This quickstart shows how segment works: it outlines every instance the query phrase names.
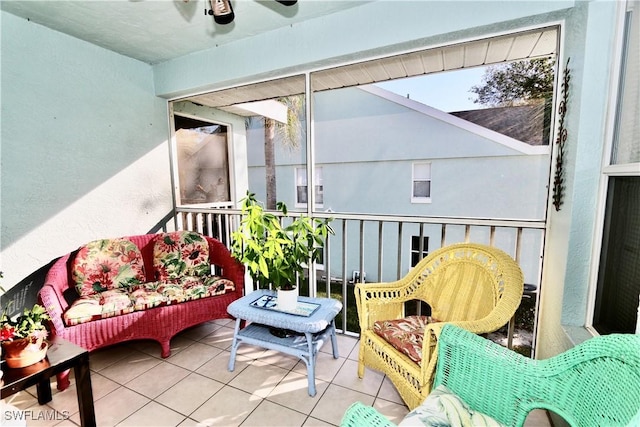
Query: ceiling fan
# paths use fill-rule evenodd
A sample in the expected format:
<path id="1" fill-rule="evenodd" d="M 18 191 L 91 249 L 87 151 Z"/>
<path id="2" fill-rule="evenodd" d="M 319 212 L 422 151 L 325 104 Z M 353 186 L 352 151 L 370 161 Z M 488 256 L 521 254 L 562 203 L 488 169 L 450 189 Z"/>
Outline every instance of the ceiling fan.
<path id="1" fill-rule="evenodd" d="M 235 16 L 230 0 L 209 0 L 212 8 L 207 11 L 208 15 L 213 15 L 215 22 L 222 25 L 229 24 L 234 20 Z M 291 6 L 298 2 L 295 0 L 274 0 L 277 2 L 286 6 Z"/>

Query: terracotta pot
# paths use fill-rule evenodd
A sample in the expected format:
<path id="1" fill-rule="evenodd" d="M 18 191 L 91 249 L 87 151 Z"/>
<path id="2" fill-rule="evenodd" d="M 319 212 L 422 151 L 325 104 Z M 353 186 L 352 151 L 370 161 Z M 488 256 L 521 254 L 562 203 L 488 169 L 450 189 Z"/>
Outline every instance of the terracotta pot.
<path id="1" fill-rule="evenodd" d="M 35 340 L 31 338 L 23 338 L 15 340 L 2 342 L 2 351 L 4 355 L 4 358 L 9 368 L 20 368 L 32 365 L 42 360 L 46 355 L 48 345 L 42 337 Z"/>

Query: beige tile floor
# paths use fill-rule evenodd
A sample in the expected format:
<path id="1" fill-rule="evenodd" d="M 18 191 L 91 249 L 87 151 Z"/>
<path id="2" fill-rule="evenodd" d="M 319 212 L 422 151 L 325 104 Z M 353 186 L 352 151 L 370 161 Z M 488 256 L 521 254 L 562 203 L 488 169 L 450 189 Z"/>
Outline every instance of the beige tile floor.
<path id="1" fill-rule="evenodd" d="M 90 359 L 92 385 L 98 426 L 261 426 L 337 426 L 347 407 L 357 400 L 373 406 L 396 423 L 409 412 L 390 382 L 380 373 L 368 369 L 363 380 L 357 378 L 357 339 L 338 335 L 339 358 L 333 360 L 330 343 L 324 346 L 318 356 L 316 374 L 317 396 L 309 397 L 307 390 L 306 365 L 301 360 L 276 352 L 246 345 L 240 345 L 234 373 L 227 370 L 234 322 L 218 319 L 187 330 L 172 339 L 172 355 L 166 359 L 160 358 L 160 346 L 152 341 L 140 341 L 115 346 L 92 353 Z M 71 388 L 59 393 L 53 384 L 53 400 L 46 405 L 38 406 L 35 387 L 9 397 L 4 401 L 27 413 L 27 426 L 76 426 L 80 424 L 73 377 Z M 530 415 L 526 426 L 550 426 L 543 412 Z"/>

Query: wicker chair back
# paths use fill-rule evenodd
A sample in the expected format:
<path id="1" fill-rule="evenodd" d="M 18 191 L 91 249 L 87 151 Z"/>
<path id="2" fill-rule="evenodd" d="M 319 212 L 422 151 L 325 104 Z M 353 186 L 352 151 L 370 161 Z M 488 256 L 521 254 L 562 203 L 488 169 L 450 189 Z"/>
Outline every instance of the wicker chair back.
<path id="1" fill-rule="evenodd" d="M 406 404 L 412 409 L 419 405 L 431 390 L 437 356 L 435 349 L 440 329 L 447 323 L 454 323 L 477 334 L 495 331 L 510 321 L 521 301 L 524 281 L 522 272 L 516 261 L 503 251 L 497 248 L 474 243 L 460 243 L 447 246 L 432 252 L 415 266 L 407 275 L 398 281 L 386 283 L 361 283 L 356 286 L 355 293 L 361 331 L 358 376 L 363 378 L 365 366 L 385 373 L 395 385 Z M 375 321 L 400 319 L 405 316 L 405 303 L 412 300 L 424 300 L 432 309 L 431 317 L 434 322 L 425 327 L 422 349 L 421 363 L 417 364 L 375 333 L 374 326 Z"/>
<path id="2" fill-rule="evenodd" d="M 532 360 L 492 342 L 453 325 L 445 325 L 439 338 L 438 363 L 433 387 L 443 384 L 464 400 L 473 409 L 484 413 L 507 425 L 523 425 L 528 413 L 533 409 L 540 408 L 552 411 L 559 415 L 572 426 L 623 426 L 632 425 L 640 419 L 640 335 L 626 334 L 614 334 L 592 338 L 555 357 L 543 360 Z"/>

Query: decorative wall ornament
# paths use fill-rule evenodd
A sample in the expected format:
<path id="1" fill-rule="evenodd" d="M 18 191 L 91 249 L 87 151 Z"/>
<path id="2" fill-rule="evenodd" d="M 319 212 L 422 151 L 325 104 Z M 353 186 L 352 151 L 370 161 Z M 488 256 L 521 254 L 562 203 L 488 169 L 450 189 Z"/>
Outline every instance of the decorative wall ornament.
<path id="1" fill-rule="evenodd" d="M 553 188 L 553 201 L 556 211 L 559 211 L 563 201 L 565 186 L 564 177 L 565 173 L 564 166 L 565 144 L 567 139 L 568 133 L 565 127 L 565 117 L 568 106 L 570 71 L 568 67 L 570 58 L 567 61 L 563 75 L 563 81 L 561 87 L 561 100 L 558 107 L 559 117 L 559 126 L 556 141 L 557 150 L 556 159 L 556 165 Z"/>

